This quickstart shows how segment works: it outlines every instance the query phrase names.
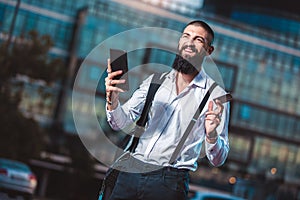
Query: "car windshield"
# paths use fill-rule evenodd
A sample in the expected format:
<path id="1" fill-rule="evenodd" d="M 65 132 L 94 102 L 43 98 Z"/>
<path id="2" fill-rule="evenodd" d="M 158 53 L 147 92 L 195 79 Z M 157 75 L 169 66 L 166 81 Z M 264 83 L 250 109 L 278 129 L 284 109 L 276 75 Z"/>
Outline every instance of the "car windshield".
<path id="1" fill-rule="evenodd" d="M 0 159 L 0 167 L 13 169 L 20 170 L 28 172 L 31 170 L 24 164 L 16 161 L 14 161 L 4 159 Z"/>

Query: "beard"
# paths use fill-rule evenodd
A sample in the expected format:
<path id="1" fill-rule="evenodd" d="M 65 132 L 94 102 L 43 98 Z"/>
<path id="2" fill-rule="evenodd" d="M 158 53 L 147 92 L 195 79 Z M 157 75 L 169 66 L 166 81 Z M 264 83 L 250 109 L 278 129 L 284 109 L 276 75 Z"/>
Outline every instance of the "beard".
<path id="1" fill-rule="evenodd" d="M 176 56 L 172 65 L 172 68 L 179 72 L 180 72 L 184 74 L 194 74 L 199 72 L 191 63 L 180 55 L 176 54 Z"/>
<path id="2" fill-rule="evenodd" d="M 191 47 L 193 51 L 197 52 L 196 53 L 196 56 L 191 57 L 189 56 L 185 56 L 183 57 L 182 53 L 184 49 L 188 47 L 187 45 L 185 46 L 184 46 L 180 49 L 178 54 L 176 54 L 176 56 L 172 65 L 172 68 L 178 71 L 179 72 L 186 74 L 194 74 L 199 72 L 199 70 L 195 67 L 200 66 L 201 66 L 201 59 L 198 54 L 199 54 L 197 50 L 195 48 Z"/>

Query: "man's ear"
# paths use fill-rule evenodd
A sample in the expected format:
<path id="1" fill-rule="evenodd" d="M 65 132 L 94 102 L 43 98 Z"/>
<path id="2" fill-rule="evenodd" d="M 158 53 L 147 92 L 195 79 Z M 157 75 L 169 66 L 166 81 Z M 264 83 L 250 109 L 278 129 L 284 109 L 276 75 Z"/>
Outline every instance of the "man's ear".
<path id="1" fill-rule="evenodd" d="M 214 46 L 209 46 L 207 52 L 208 56 L 209 55 L 214 51 Z"/>

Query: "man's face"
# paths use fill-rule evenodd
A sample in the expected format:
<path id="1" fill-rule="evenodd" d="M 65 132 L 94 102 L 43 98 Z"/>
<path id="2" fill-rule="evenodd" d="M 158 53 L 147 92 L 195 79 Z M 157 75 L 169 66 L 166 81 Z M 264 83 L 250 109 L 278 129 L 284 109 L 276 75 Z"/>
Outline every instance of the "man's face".
<path id="1" fill-rule="evenodd" d="M 179 55 L 180 55 L 185 59 L 195 66 L 201 65 L 203 58 L 207 55 L 211 54 L 212 50 L 213 52 L 213 47 L 210 46 L 211 37 L 207 31 L 203 28 L 200 26 L 190 25 L 185 28 L 181 37 L 178 45 Z"/>

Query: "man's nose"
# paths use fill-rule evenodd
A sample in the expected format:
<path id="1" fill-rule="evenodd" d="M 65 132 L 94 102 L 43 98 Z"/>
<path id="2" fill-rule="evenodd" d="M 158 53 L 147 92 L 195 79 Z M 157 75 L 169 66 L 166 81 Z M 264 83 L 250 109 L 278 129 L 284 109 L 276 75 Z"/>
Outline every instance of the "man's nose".
<path id="1" fill-rule="evenodd" d="M 194 40 L 190 39 L 189 39 L 186 44 L 186 45 L 191 47 L 195 47 Z"/>
<path id="2" fill-rule="evenodd" d="M 190 46 L 194 45 L 194 41 L 193 38 L 188 38 L 186 42 L 186 45 Z"/>

